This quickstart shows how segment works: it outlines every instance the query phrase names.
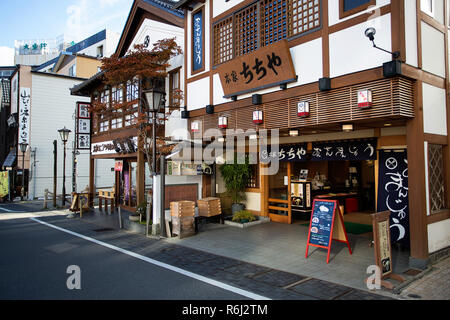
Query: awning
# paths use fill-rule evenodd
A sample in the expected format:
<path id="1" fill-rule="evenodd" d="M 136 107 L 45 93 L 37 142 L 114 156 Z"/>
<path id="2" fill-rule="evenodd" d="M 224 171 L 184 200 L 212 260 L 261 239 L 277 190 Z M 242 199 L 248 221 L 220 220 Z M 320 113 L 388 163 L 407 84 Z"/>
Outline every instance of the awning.
<path id="1" fill-rule="evenodd" d="M 11 151 L 10 152 L 6 158 L 3 164 L 3 167 L 13 167 L 13 165 L 15 161 L 16 157 L 16 153 L 15 149 Z"/>

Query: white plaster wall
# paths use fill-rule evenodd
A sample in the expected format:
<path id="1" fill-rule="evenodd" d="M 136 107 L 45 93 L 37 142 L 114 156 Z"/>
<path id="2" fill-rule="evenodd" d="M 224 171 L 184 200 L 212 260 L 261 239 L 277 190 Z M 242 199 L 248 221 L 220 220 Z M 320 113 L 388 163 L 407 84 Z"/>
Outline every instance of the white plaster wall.
<path id="1" fill-rule="evenodd" d="M 214 105 L 216 105 L 229 102 L 231 100 L 229 99 L 225 99 L 224 97 L 224 93 L 223 88 L 221 83 L 219 74 L 217 72 L 213 77 L 213 97 Z"/>
<path id="2" fill-rule="evenodd" d="M 232 0 L 228 2 L 226 2 L 223 0 L 219 1 L 215 0 L 213 4 L 213 17 L 215 17 L 228 10 L 244 1 L 245 0 Z M 209 0 L 212 1 L 214 0 Z"/>
<path id="3" fill-rule="evenodd" d="M 290 49 L 291 54 L 296 74 L 298 77 L 298 81 L 290 84 L 288 84 L 288 88 L 305 84 L 318 81 L 323 75 L 322 47 L 322 40 L 320 37 L 319 39 L 313 40 Z"/>
<path id="4" fill-rule="evenodd" d="M 421 23 L 422 43 L 422 66 L 423 70 L 427 71 L 436 75 L 443 77 L 445 77 L 445 49 L 444 34 L 434 28 L 430 26 L 424 22 Z"/>
<path id="5" fill-rule="evenodd" d="M 43 197 L 45 189 L 53 190 L 53 141 L 58 140 L 58 158 L 58 169 L 57 186 L 58 194 L 62 193 L 63 167 L 63 145 L 57 131 L 65 126 L 72 131 L 67 142 L 66 169 L 66 193 L 69 194 L 72 190 L 72 159 L 73 143 L 75 136 L 75 121 L 73 117 L 77 101 L 89 102 L 89 98 L 74 96 L 70 95 L 69 89 L 81 82 L 76 80 L 42 75 L 32 74 L 32 101 L 31 112 L 30 145 L 33 150 L 36 148 L 36 167 L 29 185 L 30 193 L 37 197 Z M 89 184 L 89 151 L 80 151 L 82 154 L 78 156 L 77 175 L 77 186 L 79 192 Z M 99 176 L 97 185 L 108 185 L 112 186 L 114 175 L 110 176 Z"/>
<path id="6" fill-rule="evenodd" d="M 406 55 L 406 63 L 413 66 L 418 67 L 418 56 L 417 33 L 417 15 L 416 1 L 404 0 L 405 14 L 405 33 Z"/>
<path id="7" fill-rule="evenodd" d="M 447 135 L 447 125 L 446 118 L 447 120 L 446 109 L 446 99 L 445 90 L 423 83 L 423 110 L 424 132 L 427 133 L 443 135 Z"/>
<path id="8" fill-rule="evenodd" d="M 209 76 L 199 80 L 188 84 L 187 87 L 188 94 L 187 97 L 187 106 L 188 111 L 203 108 L 210 104 L 209 89 Z"/>
<path id="9" fill-rule="evenodd" d="M 442 221 L 428 225 L 428 248 L 430 254 L 444 248 L 450 246 L 450 219 Z"/>
<path id="10" fill-rule="evenodd" d="M 369 24 L 362 23 L 357 25 L 330 35 L 330 76 L 333 77 L 382 66 L 383 63 L 392 60 L 392 55 L 376 49 L 365 35 L 364 33 Z M 380 47 L 391 52 L 391 18 L 390 14 L 386 14 L 371 21 L 372 25 L 380 25 L 376 27 L 377 33 L 375 37 L 375 43 Z"/>
<path id="11" fill-rule="evenodd" d="M 165 132 L 165 136 L 167 137 L 171 137 L 175 140 L 185 140 L 189 139 L 189 133 L 187 129 L 188 124 L 188 120 L 186 119 L 182 119 L 181 116 L 181 112 L 178 110 L 174 110 L 170 115 L 167 122 L 166 123 Z"/>
<path id="12" fill-rule="evenodd" d="M 421 10 L 425 13 L 429 15 L 435 19 L 442 24 L 444 24 L 444 0 L 433 0 L 433 12 L 431 13 L 423 9 L 425 8 L 421 6 Z M 421 2 L 423 1 L 425 0 L 421 0 Z"/>
<path id="13" fill-rule="evenodd" d="M 246 207 L 246 209 L 254 211 L 261 211 L 261 194 L 259 193 L 251 192 L 247 192 L 245 193 L 247 198 L 245 202 L 244 203 Z"/>
<path id="14" fill-rule="evenodd" d="M 339 18 L 339 2 L 341 1 L 333 0 L 328 0 L 329 20 L 329 25 L 331 26 L 341 22 L 355 17 L 356 16 L 366 13 L 375 9 L 374 16 L 373 14 L 372 18 L 375 17 L 380 14 L 379 13 L 379 8 L 388 4 L 390 4 L 390 0 L 378 0 L 376 1 L 376 5 L 368 8 L 367 10 L 359 12 L 355 14 L 348 17 L 346 17 L 342 19 Z M 406 0 L 409 1 L 413 1 L 411 0 Z"/>
<path id="15" fill-rule="evenodd" d="M 153 48 L 153 44 L 159 40 L 176 37 L 175 42 L 182 48 L 184 48 L 184 30 L 178 27 L 169 25 L 149 19 L 145 19 L 141 26 L 137 32 L 136 35 L 127 50 L 128 51 L 134 49 L 135 44 L 143 44 L 147 35 L 150 36 L 150 45 L 148 49 L 150 50 Z"/>

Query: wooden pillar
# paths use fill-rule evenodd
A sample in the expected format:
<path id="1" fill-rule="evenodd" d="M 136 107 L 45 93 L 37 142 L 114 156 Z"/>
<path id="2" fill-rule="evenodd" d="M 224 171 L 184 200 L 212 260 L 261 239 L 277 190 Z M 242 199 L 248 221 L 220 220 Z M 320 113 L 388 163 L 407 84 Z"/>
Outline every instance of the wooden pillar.
<path id="1" fill-rule="evenodd" d="M 261 203 L 260 208 L 261 208 L 260 215 L 266 217 L 270 216 L 269 215 L 268 207 L 269 189 L 269 176 L 264 173 L 267 171 L 268 166 L 260 163 L 260 171 L 260 191 L 261 189 L 260 198 Z"/>
<path id="2" fill-rule="evenodd" d="M 95 178 L 94 180 L 95 174 L 95 159 L 91 157 L 90 159 L 89 166 L 89 202 L 88 206 L 91 208 L 93 208 L 94 204 L 95 190 Z"/>
<path id="3" fill-rule="evenodd" d="M 414 119 L 408 121 L 406 126 L 407 132 L 408 171 L 409 198 L 410 238 L 410 267 L 423 268 L 427 267 L 429 257 L 428 250 L 428 237 L 427 226 L 426 203 L 426 191 L 424 141 L 423 116 L 423 87 L 421 81 L 416 81 L 414 88 L 414 111 L 415 115 Z"/>
<path id="4" fill-rule="evenodd" d="M 145 194 L 145 156 L 144 152 L 139 149 L 137 153 L 137 162 L 136 183 L 136 187 L 137 205 L 138 205 L 144 201 L 146 201 Z"/>

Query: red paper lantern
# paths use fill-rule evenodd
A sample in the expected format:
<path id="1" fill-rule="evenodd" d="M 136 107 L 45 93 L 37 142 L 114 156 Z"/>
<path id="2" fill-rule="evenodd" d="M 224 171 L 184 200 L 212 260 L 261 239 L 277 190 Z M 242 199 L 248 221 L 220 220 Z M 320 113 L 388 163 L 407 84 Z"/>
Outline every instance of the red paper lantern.
<path id="1" fill-rule="evenodd" d="M 263 122 L 263 111 L 261 110 L 257 110 L 253 112 L 253 123 L 258 124 L 262 124 Z"/>
<path id="2" fill-rule="evenodd" d="M 199 122 L 197 121 L 193 122 L 191 124 L 191 131 L 194 132 L 199 132 L 200 130 Z"/>
<path id="3" fill-rule="evenodd" d="M 299 102 L 298 105 L 298 116 L 301 117 L 309 117 L 310 113 L 309 104 L 309 102 Z"/>
<path id="4" fill-rule="evenodd" d="M 224 129 L 226 129 L 228 126 L 228 118 L 224 116 L 220 116 L 218 119 L 218 124 L 219 128 Z"/>
<path id="5" fill-rule="evenodd" d="M 358 91 L 358 108 L 363 109 L 371 108 L 372 106 L 372 92 L 369 90 L 362 90 Z"/>

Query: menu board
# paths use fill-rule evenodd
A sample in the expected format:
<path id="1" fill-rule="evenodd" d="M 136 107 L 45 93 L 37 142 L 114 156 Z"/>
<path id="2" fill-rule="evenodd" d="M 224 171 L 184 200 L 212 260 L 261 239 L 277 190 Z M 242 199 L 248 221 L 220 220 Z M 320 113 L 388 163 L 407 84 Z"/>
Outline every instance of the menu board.
<path id="1" fill-rule="evenodd" d="M 315 201 L 312 214 L 310 229 L 310 234 L 309 243 L 318 246 L 329 247 L 331 239 L 331 233 L 333 222 L 334 213 L 336 208 L 336 202 L 322 201 Z"/>

